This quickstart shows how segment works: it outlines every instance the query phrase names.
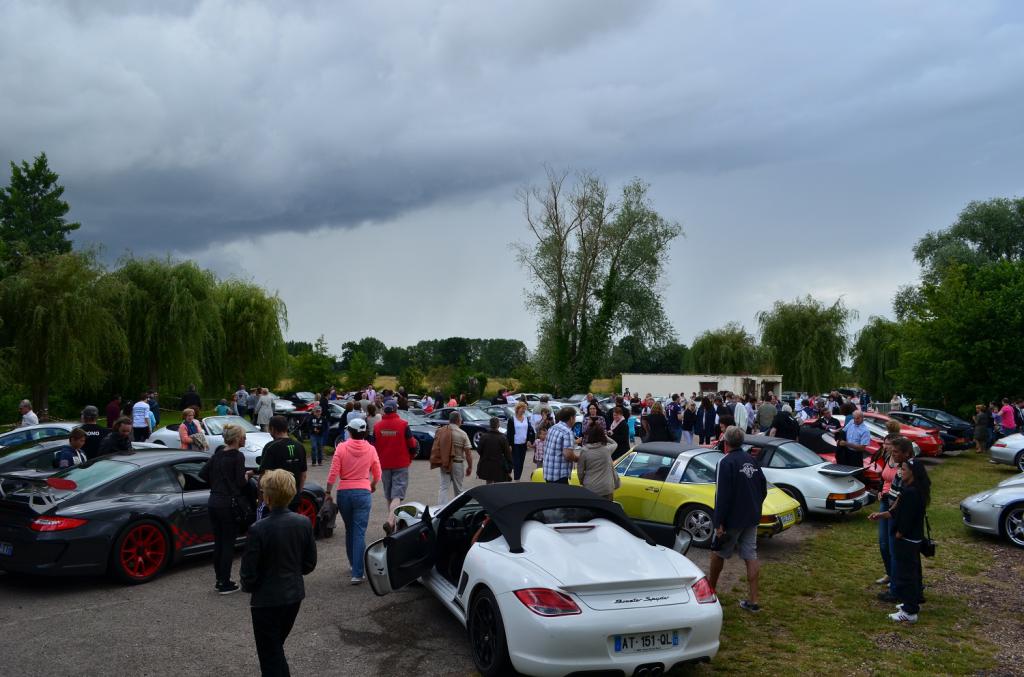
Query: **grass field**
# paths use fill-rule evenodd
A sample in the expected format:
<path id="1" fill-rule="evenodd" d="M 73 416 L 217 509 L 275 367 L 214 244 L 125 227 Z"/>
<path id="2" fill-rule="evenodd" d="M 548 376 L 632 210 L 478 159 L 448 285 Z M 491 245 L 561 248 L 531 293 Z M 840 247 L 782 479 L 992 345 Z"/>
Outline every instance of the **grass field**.
<path id="1" fill-rule="evenodd" d="M 696 673 L 821 674 L 854 675 L 890 674 L 913 675 L 958 674 L 1020 674 L 1021 666 L 1013 657 L 1012 637 L 1021 638 L 1020 604 L 1024 587 L 1024 557 L 1008 543 L 972 534 L 962 525 L 958 506 L 961 499 L 1013 474 L 1007 467 L 990 465 L 986 459 L 969 452 L 930 468 L 934 493 L 929 513 L 934 538 L 938 541 L 938 557 L 924 562 L 925 603 L 916 626 L 898 626 L 885 618 L 894 608 L 875 599 L 881 587 L 872 582 L 884 573 L 877 545 L 876 526 L 861 515 L 817 527 L 786 562 L 766 565 L 761 574 L 761 614 L 744 613 L 736 605 L 746 590 L 745 581 L 732 591 L 720 591 L 725 617 L 720 653 L 710 666 L 701 666 Z"/>

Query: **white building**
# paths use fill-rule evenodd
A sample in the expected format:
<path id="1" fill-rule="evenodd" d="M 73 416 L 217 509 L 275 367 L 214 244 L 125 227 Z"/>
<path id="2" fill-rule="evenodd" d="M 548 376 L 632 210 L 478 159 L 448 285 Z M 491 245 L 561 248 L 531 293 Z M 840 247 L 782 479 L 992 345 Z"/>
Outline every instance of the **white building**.
<path id="1" fill-rule="evenodd" d="M 725 391 L 764 397 L 769 390 L 780 396 L 782 388 L 782 375 L 749 375 L 703 374 L 642 374 L 622 373 L 622 387 L 633 393 L 638 393 L 642 396 L 649 392 L 655 396 L 665 396 L 675 393 L 684 393 L 687 397 L 692 393 L 703 393 L 710 394 Z"/>

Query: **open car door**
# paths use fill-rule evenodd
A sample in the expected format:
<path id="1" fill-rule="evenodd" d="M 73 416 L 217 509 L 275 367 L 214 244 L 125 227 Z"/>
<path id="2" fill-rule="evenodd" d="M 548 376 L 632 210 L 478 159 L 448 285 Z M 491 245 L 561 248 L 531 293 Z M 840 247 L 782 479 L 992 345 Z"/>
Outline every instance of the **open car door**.
<path id="1" fill-rule="evenodd" d="M 436 564 L 436 535 L 434 531 L 432 518 L 428 510 L 424 510 L 423 516 L 420 521 L 370 545 L 365 551 L 364 560 L 366 575 L 374 592 L 381 596 L 402 588 L 418 579 L 430 570 Z"/>

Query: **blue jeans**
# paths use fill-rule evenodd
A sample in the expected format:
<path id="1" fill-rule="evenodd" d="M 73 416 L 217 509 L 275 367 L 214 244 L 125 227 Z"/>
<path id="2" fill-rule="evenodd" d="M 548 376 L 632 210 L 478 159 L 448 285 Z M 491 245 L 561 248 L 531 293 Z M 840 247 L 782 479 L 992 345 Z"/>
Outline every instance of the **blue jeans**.
<path id="1" fill-rule="evenodd" d="M 345 540 L 347 557 L 352 569 L 352 577 L 362 577 L 364 573 L 364 565 L 363 556 L 365 548 L 365 536 L 372 506 L 371 491 L 364 489 L 337 490 L 337 502 L 346 529 Z"/>
<path id="2" fill-rule="evenodd" d="M 323 446 L 325 442 L 325 435 L 322 434 L 318 435 L 312 433 L 310 437 L 311 447 L 311 462 L 319 464 L 323 462 Z"/>
<path id="3" fill-rule="evenodd" d="M 681 430 L 681 442 L 687 446 L 691 446 L 693 443 L 693 432 L 691 431 Z"/>
<path id="4" fill-rule="evenodd" d="M 892 556 L 894 535 L 891 529 L 891 519 L 880 519 L 878 522 L 878 539 L 879 547 L 886 575 L 893 579 L 892 568 Z M 887 496 L 883 496 L 880 503 L 879 512 L 886 512 L 889 508 L 889 500 Z M 890 592 L 893 588 L 892 582 L 890 583 Z"/>

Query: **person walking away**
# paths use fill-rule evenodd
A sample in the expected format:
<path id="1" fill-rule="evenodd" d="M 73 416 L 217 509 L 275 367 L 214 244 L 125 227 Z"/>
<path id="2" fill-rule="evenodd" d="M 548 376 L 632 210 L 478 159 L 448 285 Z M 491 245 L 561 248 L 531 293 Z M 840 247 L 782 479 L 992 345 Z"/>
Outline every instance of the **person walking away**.
<path id="1" fill-rule="evenodd" d="M 257 418 L 256 407 L 259 399 L 260 393 L 259 389 L 254 388 L 247 394 L 246 404 L 250 420 L 254 425 L 257 424 Z"/>
<path id="2" fill-rule="evenodd" d="M 195 419 L 195 411 L 190 408 L 183 411 L 183 421 L 178 428 L 181 449 L 186 450 L 195 450 L 206 451 L 208 447 L 205 437 L 200 426 L 200 422 Z"/>
<path id="3" fill-rule="evenodd" d="M 182 395 L 179 408 L 183 410 L 187 408 L 194 408 L 198 416 L 202 410 L 202 402 L 194 384 L 190 384 L 186 392 Z"/>
<path id="4" fill-rule="evenodd" d="M 292 474 L 279 469 L 267 472 L 261 477 L 260 486 L 265 500 L 270 508 L 269 516 L 250 527 L 241 564 L 240 577 L 243 591 L 251 593 L 250 608 L 255 643 L 263 677 L 290 675 L 284 649 L 284 644 L 293 626 L 305 594 L 303 576 L 313 572 L 317 563 L 317 551 L 310 521 L 287 510 L 297 491 Z"/>
<path id="5" fill-rule="evenodd" d="M 269 422 L 269 429 L 273 440 L 266 444 L 262 452 L 260 470 L 261 474 L 274 469 L 283 469 L 289 471 L 295 479 L 295 486 L 301 490 L 305 483 L 307 472 L 307 465 L 305 448 L 301 443 L 289 436 L 287 418 L 282 415 L 274 415 Z M 287 507 L 294 512 L 298 509 L 300 493 L 296 493 L 293 502 Z"/>
<path id="6" fill-rule="evenodd" d="M 612 459 L 616 460 L 629 451 L 629 427 L 628 422 L 624 415 L 624 408 L 621 404 L 613 408 L 612 417 L 612 421 L 609 427 L 608 434 L 611 439 L 617 444 L 612 453 Z"/>
<path id="7" fill-rule="evenodd" d="M 103 437 L 99 447 L 98 456 L 116 453 L 129 453 L 133 452 L 132 439 L 132 422 L 130 418 L 126 417 L 121 417 L 115 421 L 111 433 Z"/>
<path id="8" fill-rule="evenodd" d="M 592 427 L 588 432 L 581 450 L 577 464 L 577 472 L 580 482 L 583 487 L 604 498 L 612 501 L 615 490 L 620 486 L 620 479 L 613 466 L 613 454 L 618 446 L 617 442 L 597 427 Z"/>
<path id="9" fill-rule="evenodd" d="M 762 513 L 762 506 L 767 494 L 767 482 L 755 459 L 742 449 L 745 434 L 737 426 L 731 426 L 724 432 L 724 455 L 717 468 L 715 506 L 713 524 L 715 530 L 711 546 L 709 583 L 715 591 L 725 562 L 735 553 L 745 561 L 749 592 L 748 598 L 740 601 L 740 607 L 751 612 L 759 612 L 759 580 L 760 566 L 757 557 L 757 529 Z"/>
<path id="10" fill-rule="evenodd" d="M 19 404 L 20 423 L 17 427 L 22 427 L 38 425 L 39 421 L 38 417 L 33 410 L 31 401 L 27 399 L 23 399 Z"/>
<path id="11" fill-rule="evenodd" d="M 384 526 L 385 534 L 391 534 L 394 530 L 396 517 L 395 511 L 405 498 L 409 482 L 409 474 L 411 462 L 418 452 L 420 446 L 412 433 L 408 423 L 397 414 L 397 402 L 390 398 L 384 405 L 384 414 L 376 424 L 374 430 L 375 445 L 380 462 L 385 499 L 388 504 L 388 516 Z"/>
<path id="12" fill-rule="evenodd" d="M 482 435 L 477 450 L 479 456 L 477 468 L 477 478 L 484 480 L 488 484 L 511 481 L 510 471 L 513 467 L 513 459 L 512 448 L 507 435 L 499 432 L 500 420 L 496 417 L 492 417 L 489 422 L 489 430 Z"/>
<path id="13" fill-rule="evenodd" d="M 243 499 L 241 494 L 253 472 L 245 470 L 245 457 L 239 449 L 245 445 L 245 431 L 239 426 L 229 424 L 224 426 L 223 433 L 224 445 L 217 448 L 200 472 L 200 477 L 210 485 L 208 504 L 209 515 L 214 537 L 214 567 L 216 582 L 215 588 L 218 593 L 224 595 L 239 591 L 239 586 L 230 579 L 234 549 L 240 526 L 237 522 L 234 503 Z"/>
<path id="14" fill-rule="evenodd" d="M 78 427 L 85 432 L 86 438 L 83 448 L 83 452 L 87 460 L 91 460 L 99 455 L 99 450 L 102 440 L 110 433 L 110 429 L 99 426 L 97 422 L 99 413 L 97 407 L 91 405 L 84 407 L 81 413 L 81 425 Z"/>
<path id="15" fill-rule="evenodd" d="M 757 409 L 756 425 L 761 433 L 767 433 L 772 427 L 772 425 L 778 413 L 777 409 L 770 399 L 765 399 Z"/>
<path id="16" fill-rule="evenodd" d="M 371 403 L 372 404 L 367 405 L 366 411 L 367 439 L 371 444 L 375 444 L 375 426 L 382 419 L 381 415 L 377 413 L 378 409 L 376 405 Z"/>
<path id="17" fill-rule="evenodd" d="M 131 411 L 133 430 L 133 440 L 137 442 L 144 442 L 151 434 L 149 416 L 150 408 L 148 402 L 148 393 L 142 393 L 134 404 Z"/>
<path id="18" fill-rule="evenodd" d="M 472 473 L 473 463 L 470 440 L 460 426 L 462 418 L 457 411 L 452 411 L 449 416 L 450 425 L 440 428 L 436 434 L 431 453 L 431 468 L 440 468 L 439 503 L 443 504 L 448 502 L 449 498 L 455 498 L 462 492 L 463 480 Z"/>
<path id="19" fill-rule="evenodd" d="M 513 417 L 506 423 L 507 438 L 512 454 L 512 476 L 518 482 L 521 478 L 524 466 L 527 447 L 535 443 L 536 435 L 531 419 L 527 414 L 527 405 L 525 401 L 519 401 L 515 406 Z"/>
<path id="20" fill-rule="evenodd" d="M 161 414 L 160 416 L 159 393 L 156 391 L 152 391 L 148 394 L 147 403 L 149 406 L 152 417 L 155 423 L 152 427 L 153 431 L 155 431 L 160 422 Z"/>
<path id="21" fill-rule="evenodd" d="M 642 423 L 645 434 L 644 438 L 645 442 L 664 442 L 673 441 L 663 405 L 660 401 L 656 401 L 652 404 L 650 413 L 643 419 Z"/>
<path id="22" fill-rule="evenodd" d="M 892 556 L 894 565 L 894 597 L 901 602 L 895 613 L 888 615 L 892 621 L 912 624 L 917 622 L 922 597 L 921 564 L 921 546 L 925 536 L 925 510 L 930 500 L 930 480 L 924 465 L 907 460 L 902 464 L 900 474 L 902 481 L 899 497 L 889 511 L 872 513 L 868 518 L 876 521 L 887 518 L 892 519 L 894 535 Z"/>
<path id="23" fill-rule="evenodd" d="M 316 466 L 323 464 L 323 445 L 325 444 L 328 425 L 327 420 L 324 416 L 321 405 L 316 404 L 313 409 L 310 416 L 305 419 L 304 427 L 309 438 L 311 447 L 311 465 Z"/>
<path id="24" fill-rule="evenodd" d="M 717 432 L 717 414 L 709 397 L 706 396 L 701 399 L 701 404 L 697 411 L 699 433 L 698 440 L 698 445 L 705 445 L 710 444 Z"/>
<path id="25" fill-rule="evenodd" d="M 274 415 L 273 405 L 273 401 L 267 388 L 262 388 L 254 409 L 255 423 L 259 426 L 262 431 L 267 431 L 271 419 Z"/>
<path id="26" fill-rule="evenodd" d="M 771 427 L 768 433 L 768 437 L 777 437 L 797 441 L 799 437 L 799 422 L 792 415 L 792 409 L 788 404 L 784 404 L 773 419 Z"/>
<path id="27" fill-rule="evenodd" d="M 88 460 L 83 451 L 86 440 L 86 433 L 79 426 L 70 431 L 67 445 L 60 448 L 54 455 L 54 467 L 58 469 L 66 469 L 84 463 Z"/>
<path id="28" fill-rule="evenodd" d="M 544 448 L 543 465 L 543 477 L 546 482 L 568 484 L 576 460 L 578 460 L 578 455 L 575 450 L 576 445 L 571 426 L 575 419 L 576 411 L 574 407 L 566 406 L 558 409 L 555 425 L 548 429 Z"/>
<path id="29" fill-rule="evenodd" d="M 334 484 L 338 481 L 337 502 L 346 530 L 345 542 L 347 558 L 351 568 L 350 584 L 357 585 L 365 580 L 363 553 L 365 549 L 365 537 L 372 507 L 372 494 L 381 480 L 382 472 L 377 450 L 367 440 L 367 426 L 365 420 L 356 418 L 350 424 L 349 431 L 350 439 L 339 443 L 333 456 L 327 480 L 326 495 L 329 501 Z"/>
<path id="30" fill-rule="evenodd" d="M 249 395 L 245 388 L 244 384 L 240 384 L 237 391 L 234 394 L 236 402 L 236 414 L 244 419 L 247 415 L 249 410 L 248 407 L 248 401 Z"/>
<path id="31" fill-rule="evenodd" d="M 693 445 L 693 438 L 697 422 L 697 417 L 696 406 L 694 402 L 690 400 L 687 404 L 683 412 L 682 428 L 681 433 L 681 442 L 685 445 L 689 447 Z"/>
<path id="32" fill-rule="evenodd" d="M 665 410 L 671 442 L 680 442 L 682 435 L 682 407 L 680 403 L 678 394 L 672 394 L 670 402 Z"/>

